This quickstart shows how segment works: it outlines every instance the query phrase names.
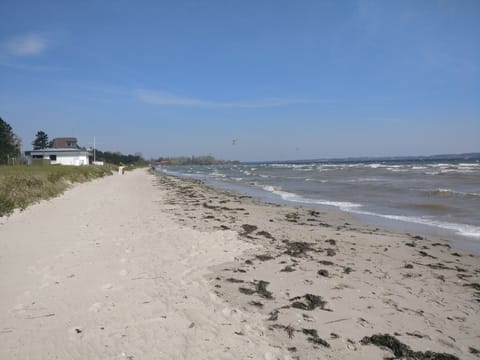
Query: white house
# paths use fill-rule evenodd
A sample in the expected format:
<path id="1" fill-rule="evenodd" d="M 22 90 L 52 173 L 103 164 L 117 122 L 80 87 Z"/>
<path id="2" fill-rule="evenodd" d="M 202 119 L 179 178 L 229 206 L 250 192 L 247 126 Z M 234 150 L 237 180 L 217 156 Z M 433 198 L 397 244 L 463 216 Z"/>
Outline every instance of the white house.
<path id="1" fill-rule="evenodd" d="M 92 162 L 93 156 L 92 152 L 88 150 L 82 149 L 77 145 L 77 138 L 57 138 L 52 141 L 52 147 L 48 148 L 29 151 L 26 151 L 25 154 L 28 160 L 28 164 L 32 164 L 36 160 L 46 160 L 53 164 L 70 165 L 77 166 L 88 165 Z"/>
<path id="2" fill-rule="evenodd" d="M 89 165 L 93 156 L 92 152 L 87 150 L 77 149 L 56 149 L 49 148 L 45 149 L 35 150 L 24 152 L 27 157 L 29 165 L 36 159 L 50 160 L 50 164 L 72 165 L 77 166 L 85 165 Z"/>

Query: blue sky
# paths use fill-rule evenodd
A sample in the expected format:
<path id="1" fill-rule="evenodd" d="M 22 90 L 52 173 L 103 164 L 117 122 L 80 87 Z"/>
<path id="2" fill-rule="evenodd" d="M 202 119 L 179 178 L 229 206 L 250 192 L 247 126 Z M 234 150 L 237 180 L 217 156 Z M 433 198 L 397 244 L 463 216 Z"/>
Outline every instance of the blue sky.
<path id="1" fill-rule="evenodd" d="M 44 1 L 2 0 L 0 6 L 0 116 L 12 126 L 27 150 L 38 130 L 45 130 L 50 137 L 77 136 L 81 145 L 90 146 L 95 135 L 99 149 L 129 153 L 141 152 L 146 157 L 211 154 L 219 158 L 245 160 L 273 160 L 357 156 L 378 156 L 452 153 L 480 151 L 480 0 L 407 1 L 249 1 L 124 1 Z"/>

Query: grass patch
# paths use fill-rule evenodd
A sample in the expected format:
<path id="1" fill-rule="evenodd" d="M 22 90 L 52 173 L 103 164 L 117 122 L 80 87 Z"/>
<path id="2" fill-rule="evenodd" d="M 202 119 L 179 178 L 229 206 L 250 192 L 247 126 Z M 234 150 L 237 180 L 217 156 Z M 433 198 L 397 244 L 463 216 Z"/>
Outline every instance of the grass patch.
<path id="1" fill-rule="evenodd" d="M 108 165 L 103 167 L 85 166 L 38 165 L 17 165 L 15 166 L 0 166 L 0 216 L 10 215 L 17 208 L 23 210 L 31 204 L 44 199 L 48 199 L 57 196 L 67 189 L 70 184 L 85 182 L 97 178 L 103 177 L 112 173 L 113 167 Z"/>

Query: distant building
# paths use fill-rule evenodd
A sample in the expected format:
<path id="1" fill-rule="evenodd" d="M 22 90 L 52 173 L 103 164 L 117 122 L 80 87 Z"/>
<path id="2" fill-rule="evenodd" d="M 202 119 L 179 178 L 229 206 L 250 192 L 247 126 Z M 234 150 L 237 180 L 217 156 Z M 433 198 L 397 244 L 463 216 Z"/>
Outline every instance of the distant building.
<path id="1" fill-rule="evenodd" d="M 51 148 L 28 151 L 24 152 L 29 165 L 36 162 L 48 162 L 53 165 L 57 164 L 77 166 L 88 165 L 92 163 L 93 159 L 93 155 L 92 151 L 80 148 L 77 143 L 77 139 L 73 137 L 67 137 L 63 138 L 57 138 L 53 139 Z"/>

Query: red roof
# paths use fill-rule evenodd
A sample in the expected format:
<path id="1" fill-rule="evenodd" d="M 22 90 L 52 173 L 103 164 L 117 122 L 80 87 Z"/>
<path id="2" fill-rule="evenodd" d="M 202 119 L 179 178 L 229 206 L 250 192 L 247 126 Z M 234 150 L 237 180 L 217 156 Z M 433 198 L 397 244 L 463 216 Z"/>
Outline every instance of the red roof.
<path id="1" fill-rule="evenodd" d="M 77 143 L 77 138 L 73 137 L 64 137 L 62 138 L 57 138 L 53 139 L 52 144 L 52 148 L 57 148 L 55 149 L 64 148 L 71 148 L 75 149 L 79 148 L 78 144 Z"/>

